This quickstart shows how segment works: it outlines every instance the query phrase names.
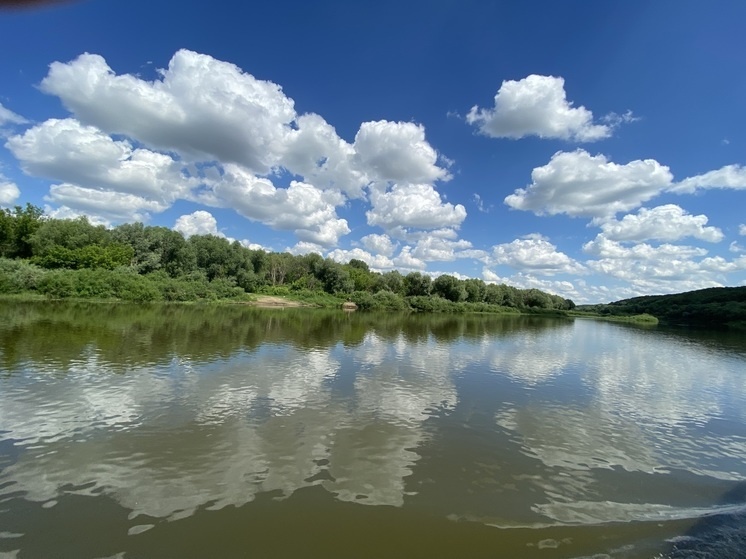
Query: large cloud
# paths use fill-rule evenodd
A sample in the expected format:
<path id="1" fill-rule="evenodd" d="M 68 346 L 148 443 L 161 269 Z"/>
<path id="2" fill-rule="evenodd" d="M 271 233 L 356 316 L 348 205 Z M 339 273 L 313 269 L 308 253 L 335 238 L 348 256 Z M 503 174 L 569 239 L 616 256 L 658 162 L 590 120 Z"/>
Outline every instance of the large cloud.
<path id="1" fill-rule="evenodd" d="M 394 258 L 394 264 L 399 268 L 405 270 L 416 270 L 421 271 L 426 269 L 427 267 L 426 263 L 422 260 L 412 255 L 412 250 L 410 246 L 404 246 L 401 250 L 398 256 Z"/>
<path id="2" fill-rule="evenodd" d="M 108 133 L 123 134 L 161 150 L 174 150 L 188 158 L 240 164 L 255 174 L 268 174 L 275 166 L 282 166 L 323 188 L 333 187 L 358 197 L 369 178 L 405 182 L 429 182 L 448 178 L 447 170 L 437 166 L 437 154 L 425 139 L 423 127 L 417 124 L 385 121 L 363 123 L 352 145 L 339 138 L 334 128 L 317 114 L 296 115 L 293 100 L 286 96 L 279 85 L 258 79 L 232 64 L 187 50 L 178 50 L 158 80 L 150 82 L 131 75 L 116 75 L 100 55 L 85 54 L 68 63 L 53 63 L 41 86 L 44 91 L 58 96 L 79 119 Z"/>
<path id="3" fill-rule="evenodd" d="M 350 232 L 346 221 L 337 217 L 334 208 L 350 198 L 367 199 L 367 190 L 375 182 L 369 221 L 386 229 L 458 226 L 466 215 L 463 206 L 443 203 L 432 183 L 451 178 L 434 148 L 426 141 L 424 128 L 416 123 L 381 121 L 362 123 L 352 144 L 339 137 L 333 127 L 317 114 L 297 115 L 293 102 L 277 84 L 256 78 L 232 64 L 187 50 L 179 50 L 152 82 L 130 74 L 117 75 L 100 55 L 84 54 L 69 63 L 54 62 L 41 85 L 43 91 L 58 96 L 77 119 L 51 120 L 11 139 L 9 145 L 26 172 L 77 187 L 133 195 L 165 205 L 181 199 L 234 208 L 244 216 L 275 228 L 295 231 L 300 241 L 326 247 L 335 245 L 340 236 Z M 276 188 L 271 177 L 282 176 L 285 170 L 296 180 L 287 188 Z M 390 204 L 398 204 L 393 216 L 388 214 Z"/>
<path id="4" fill-rule="evenodd" d="M 434 235 L 427 235 L 418 240 L 416 245 L 411 253 L 414 257 L 426 262 L 437 261 L 452 261 L 458 258 L 484 258 L 488 255 L 484 251 L 472 249 L 472 242 L 461 239 L 449 239 Z"/>
<path id="5" fill-rule="evenodd" d="M 519 81 L 508 80 L 503 82 L 495 97 L 495 106 L 491 109 L 481 109 L 474 105 L 467 116 L 467 122 L 479 126 L 479 131 L 488 136 L 515 139 L 533 135 L 543 138 L 554 138 L 587 142 L 602 139 L 611 135 L 612 126 L 594 123 L 592 113 L 583 106 L 575 108 L 567 100 L 562 77 L 531 75 Z"/>
<path id="6" fill-rule="evenodd" d="M 365 170 L 356 165 L 354 147 L 340 138 L 333 127 L 317 114 L 308 114 L 297 117 L 297 129 L 290 131 L 285 141 L 281 164 L 293 173 L 302 176 L 304 180 L 322 188 L 335 188 L 354 198 L 363 197 L 363 188 L 369 181 Z"/>
<path id="7" fill-rule="evenodd" d="M 625 215 L 620 221 L 610 220 L 600 224 L 604 237 L 616 241 L 643 241 L 647 240 L 674 241 L 688 237 L 692 237 L 710 242 L 720 242 L 724 237 L 722 231 L 716 227 L 706 226 L 708 219 L 705 215 L 692 216 L 680 207 L 673 204 L 669 204 L 650 209 L 642 208 L 635 214 Z"/>
<path id="8" fill-rule="evenodd" d="M 361 238 L 361 242 L 366 249 L 374 254 L 379 254 L 384 256 L 391 257 L 396 249 L 396 245 L 388 235 L 371 234 Z"/>
<path id="9" fill-rule="evenodd" d="M 133 195 L 152 200 L 165 208 L 177 199 L 187 197 L 190 191 L 198 183 L 182 174 L 182 165 L 170 156 L 145 149 L 134 149 L 129 141 L 116 141 L 93 126 L 86 126 L 73 119 L 51 119 L 41 124 L 33 127 L 23 134 L 11 137 L 6 145 L 20 162 L 23 170 L 28 174 L 44 177 L 87 188 Z"/>
<path id="10" fill-rule="evenodd" d="M 490 262 L 499 265 L 507 265 L 517 270 L 534 274 L 551 275 L 562 273 L 576 274 L 585 272 L 585 268 L 564 253 L 557 250 L 556 246 L 540 236 L 535 234 L 522 239 L 517 239 L 511 242 L 494 246 Z"/>
<path id="11" fill-rule="evenodd" d="M 58 206 L 54 217 L 71 217 L 83 215 L 91 217 L 93 222 L 107 224 L 129 222 L 145 222 L 149 220 L 151 214 L 165 211 L 169 207 L 165 203 L 132 194 L 113 191 L 82 187 L 74 184 L 63 183 L 51 186 L 45 200 Z"/>
<path id="12" fill-rule="evenodd" d="M 531 185 L 516 190 L 503 201 L 512 208 L 531 211 L 539 215 L 562 215 L 591 217 L 600 222 L 608 219 L 620 212 L 628 212 L 664 192 L 684 194 L 706 189 L 746 189 L 746 169 L 737 165 L 732 165 L 674 182 L 670 169 L 653 159 L 635 160 L 625 164 L 617 164 L 610 161 L 602 153 L 594 156 L 580 149 L 571 152 L 556 152 L 547 164 L 533 169 Z"/>
<path id="13" fill-rule="evenodd" d="M 455 205 L 443 202 L 440 195 L 431 184 L 395 184 L 390 190 L 382 186 L 371 187 L 370 198 L 372 208 L 366 214 L 369 225 L 378 225 L 388 231 L 398 228 L 434 229 L 442 227 L 458 227 L 466 217 L 466 211 L 463 205 L 459 204 Z"/>
<path id="14" fill-rule="evenodd" d="M 727 283 L 725 274 L 746 269 L 746 255 L 729 261 L 719 256 L 707 257 L 708 251 L 703 248 L 665 243 L 657 246 L 646 243 L 640 243 L 630 246 L 611 240 L 601 234 L 583 246 L 585 252 L 597 259 L 585 262 L 587 266 L 597 272 L 628 282 L 636 294 L 667 293 L 682 292 L 709 287 L 718 287 Z"/>
<path id="15" fill-rule="evenodd" d="M 532 184 L 524 189 L 519 189 L 505 198 L 505 203 L 512 208 L 531 211 L 539 215 L 547 214 L 551 215 L 562 214 L 600 218 L 631 210 L 668 188 L 672 182 L 672 175 L 668 168 L 653 160 L 635 160 L 623 165 L 611 162 L 603 155 L 592 156 L 584 150 L 580 149 L 572 152 L 559 152 L 553 155 L 549 163 L 532 171 Z"/>
<path id="16" fill-rule="evenodd" d="M 346 219 L 339 219 L 334 208 L 345 201 L 342 195 L 335 191 L 323 191 L 303 182 L 293 181 L 288 188 L 277 188 L 268 179 L 255 176 L 238 165 L 228 164 L 225 168 L 223 177 L 212 185 L 216 200 L 225 206 L 233 208 L 240 214 L 252 220 L 259 221 L 276 229 L 293 230 L 300 240 L 324 246 L 334 246 L 340 237 L 350 232 Z"/>
<path id="17" fill-rule="evenodd" d="M 187 238 L 193 235 L 204 235 L 225 236 L 218 230 L 217 221 L 211 213 L 203 210 L 199 210 L 189 214 L 180 216 L 176 221 L 173 229 L 181 233 Z"/>
<path id="18" fill-rule="evenodd" d="M 410 122 L 392 122 L 382 121 L 362 123 L 356 136 L 354 146 L 359 164 L 363 169 L 367 170 L 374 179 L 403 183 L 431 183 L 437 180 L 446 180 L 450 178 L 448 172 L 437 165 L 437 153 L 425 139 L 424 127 Z"/>
<path id="19" fill-rule="evenodd" d="M 144 142 L 157 149 L 176 150 L 185 155 L 200 159 L 211 159 L 239 163 L 257 173 L 265 173 L 278 163 L 284 139 L 295 116 L 293 101 L 286 97 L 279 86 L 271 82 L 259 80 L 232 64 L 186 50 L 179 50 L 172 58 L 167 69 L 162 71 L 160 80 L 149 82 L 131 75 L 116 75 L 101 56 L 85 53 L 69 63 L 53 63 L 46 78 L 41 83 L 42 91 L 59 96 L 65 106 L 84 122 L 95 126 L 108 133 L 124 134 Z"/>

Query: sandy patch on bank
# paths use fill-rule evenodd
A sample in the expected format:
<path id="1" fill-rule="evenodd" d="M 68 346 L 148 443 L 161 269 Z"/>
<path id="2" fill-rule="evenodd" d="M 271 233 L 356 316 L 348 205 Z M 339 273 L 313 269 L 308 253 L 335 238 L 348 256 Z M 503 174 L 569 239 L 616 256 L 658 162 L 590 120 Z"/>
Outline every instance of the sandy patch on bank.
<path id="1" fill-rule="evenodd" d="M 276 308 L 298 307 L 307 306 L 302 303 L 296 301 L 292 301 L 282 297 L 273 296 L 259 295 L 256 300 L 252 302 L 253 305 L 261 307 Z"/>

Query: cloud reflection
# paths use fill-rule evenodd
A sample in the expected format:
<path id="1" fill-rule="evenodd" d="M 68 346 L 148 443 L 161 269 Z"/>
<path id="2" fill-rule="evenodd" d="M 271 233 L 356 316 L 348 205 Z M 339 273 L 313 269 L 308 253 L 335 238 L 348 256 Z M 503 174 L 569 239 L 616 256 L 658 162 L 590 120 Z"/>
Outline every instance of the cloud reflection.
<path id="1" fill-rule="evenodd" d="M 29 374 L 33 387 L 20 385 L 0 396 L 0 417 L 6 433 L 22 450 L 17 462 L 5 468 L 0 479 L 8 483 L 2 493 L 23 491 L 26 499 L 53 504 L 62 494 L 111 494 L 135 515 L 176 518 L 190 515 L 199 507 L 218 508 L 250 502 L 259 492 L 274 491 L 287 497 L 301 487 L 320 484 L 338 498 L 368 504 L 403 505 L 406 481 L 419 457 L 416 449 L 427 439 L 422 425 L 434 409 L 454 407 L 457 393 L 450 380 L 446 354 L 424 344 L 402 351 L 372 333 L 355 348 L 303 349 L 272 344 L 252 353 L 239 353 L 229 360 L 200 364 L 178 358 L 158 369 L 139 367 L 126 374 L 113 374 L 94 355 L 69 370 L 64 378 L 49 381 L 50 371 L 37 370 Z M 339 393 L 339 384 L 352 375 L 350 392 Z M 339 359 L 344 358 L 353 365 L 343 370 Z"/>

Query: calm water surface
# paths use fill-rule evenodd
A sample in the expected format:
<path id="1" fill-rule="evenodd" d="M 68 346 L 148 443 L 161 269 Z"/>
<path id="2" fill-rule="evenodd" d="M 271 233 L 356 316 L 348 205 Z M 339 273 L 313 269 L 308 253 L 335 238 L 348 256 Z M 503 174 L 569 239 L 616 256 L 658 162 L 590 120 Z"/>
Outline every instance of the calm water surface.
<path id="1" fill-rule="evenodd" d="M 293 558 L 298 557 L 614 558 L 743 557 L 746 535 L 746 334 L 645 329 L 593 321 L 485 316 L 424 316 L 216 307 L 1 303 L 0 308 L 0 558 L 191 557 Z"/>

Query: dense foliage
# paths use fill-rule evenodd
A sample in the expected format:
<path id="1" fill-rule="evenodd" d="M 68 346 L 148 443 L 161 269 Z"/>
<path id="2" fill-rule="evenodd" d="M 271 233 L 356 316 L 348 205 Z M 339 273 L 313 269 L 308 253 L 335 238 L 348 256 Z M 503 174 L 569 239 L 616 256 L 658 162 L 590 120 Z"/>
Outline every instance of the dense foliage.
<path id="1" fill-rule="evenodd" d="M 404 275 L 397 271 L 382 273 L 371 271 L 365 262 L 355 259 L 343 264 L 315 253 L 300 255 L 253 250 L 215 235 L 193 235 L 187 239 L 179 233 L 164 227 L 146 226 L 141 223 L 125 224 L 109 229 L 91 224 L 86 218 L 58 219 L 46 217 L 40 209 L 30 205 L 0 211 L 0 294 L 34 293 L 53 298 L 90 298 L 141 301 L 184 301 L 246 298 L 249 293 L 270 293 L 327 305 L 339 303 L 340 299 L 353 301 L 362 309 L 409 310 L 437 312 L 500 312 L 509 309 L 536 310 L 569 310 L 575 306 L 572 301 L 534 289 L 522 290 L 505 285 L 486 284 L 480 279 L 462 280 L 451 275 L 441 275 L 434 279 L 417 271 Z"/>
<path id="2" fill-rule="evenodd" d="M 721 288 L 711 288 L 670 295 L 646 296 L 622 300 L 607 304 L 577 306 L 578 310 L 613 316 L 637 315 L 645 313 L 656 317 L 661 321 L 671 324 L 695 324 L 707 326 L 746 326 L 746 287 L 725 287 Z"/>

